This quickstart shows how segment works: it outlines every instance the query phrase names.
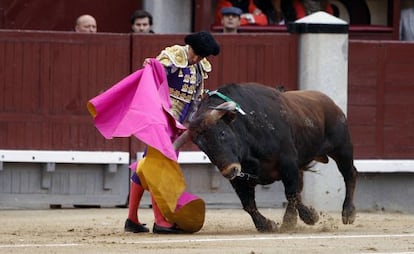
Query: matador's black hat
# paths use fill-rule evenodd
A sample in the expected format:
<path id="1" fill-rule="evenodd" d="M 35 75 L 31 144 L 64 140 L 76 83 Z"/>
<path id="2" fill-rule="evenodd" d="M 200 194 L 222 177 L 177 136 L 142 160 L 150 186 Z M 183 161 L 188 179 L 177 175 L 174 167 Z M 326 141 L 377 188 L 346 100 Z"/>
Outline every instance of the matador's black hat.
<path id="1" fill-rule="evenodd" d="M 202 57 L 206 57 L 210 55 L 218 55 L 220 51 L 220 47 L 219 45 L 214 38 L 209 32 L 205 31 L 199 31 L 201 32 L 194 33 L 186 36 L 184 40 L 186 44 L 190 45 L 193 49 L 195 54 L 196 54 Z"/>

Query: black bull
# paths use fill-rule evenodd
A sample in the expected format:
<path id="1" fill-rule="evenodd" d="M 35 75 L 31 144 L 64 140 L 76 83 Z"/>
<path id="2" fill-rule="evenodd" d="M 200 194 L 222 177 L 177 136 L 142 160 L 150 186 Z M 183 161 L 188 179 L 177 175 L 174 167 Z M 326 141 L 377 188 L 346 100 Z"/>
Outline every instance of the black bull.
<path id="1" fill-rule="evenodd" d="M 281 180 L 285 189 L 285 194 L 288 204 L 283 218 L 282 229 L 291 229 L 296 225 L 298 212 L 300 218 L 307 224 L 314 225 L 319 218 L 317 213 L 314 209 L 303 204 L 301 200 L 301 193 L 303 186 L 303 171 L 310 168 L 313 161 L 328 163 L 328 156 L 334 160 L 345 182 L 346 190 L 342 213 L 342 220 L 344 224 L 350 224 L 354 222 L 356 212 L 353 202 L 353 198 L 357 175 L 353 162 L 353 147 L 347 125 L 346 117 L 338 106 L 328 96 L 316 91 L 294 91 L 284 92 L 258 84 L 249 83 L 247 84 L 229 84 L 218 89 L 219 95 L 215 94 L 203 98 L 198 109 L 189 125 L 188 130 L 178 143 L 189 137 L 209 158 L 218 168 L 223 176 L 229 179 L 239 198 L 245 211 L 249 213 L 258 231 L 268 232 L 277 230 L 276 225 L 273 221 L 266 218 L 257 210 L 255 199 L 255 188 L 256 184 L 265 185 Z M 240 114 L 243 110 L 246 114 Z"/>

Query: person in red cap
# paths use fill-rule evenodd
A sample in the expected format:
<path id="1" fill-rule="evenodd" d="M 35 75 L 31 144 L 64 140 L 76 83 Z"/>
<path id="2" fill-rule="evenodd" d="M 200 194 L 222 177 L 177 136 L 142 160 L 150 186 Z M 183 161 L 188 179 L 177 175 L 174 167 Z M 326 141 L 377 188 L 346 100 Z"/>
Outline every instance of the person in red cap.
<path id="1" fill-rule="evenodd" d="M 211 55 L 217 56 L 220 51 L 220 47 L 210 32 L 203 31 L 187 35 L 184 39 L 185 45 L 174 45 L 166 48 L 155 58 L 164 66 L 170 92 L 170 97 L 172 105 L 171 111 L 173 115 L 180 123 L 184 123 L 190 120 L 197 107 L 197 103 L 202 95 L 204 86 L 204 80 L 208 78 L 208 74 L 211 70 L 211 63 L 205 58 Z M 138 209 L 140 201 L 145 190 L 141 183 L 141 179 L 134 170 L 131 180 L 131 185 L 129 199 L 129 206 L 128 217 L 125 223 L 124 230 L 127 232 L 141 233 L 142 232 L 150 232 L 146 225 L 141 223 L 138 217 Z M 164 234 L 168 234 L 187 233 L 179 228 L 172 222 L 167 220 L 159 208 L 152 195 L 152 204 L 154 215 L 153 233 Z M 144 66 L 152 60 L 144 59 Z"/>

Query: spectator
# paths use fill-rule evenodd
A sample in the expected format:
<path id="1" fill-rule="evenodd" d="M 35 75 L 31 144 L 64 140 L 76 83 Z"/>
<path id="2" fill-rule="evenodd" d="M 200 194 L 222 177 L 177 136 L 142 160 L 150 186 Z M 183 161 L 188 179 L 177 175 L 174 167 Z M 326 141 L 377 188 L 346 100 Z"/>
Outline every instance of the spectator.
<path id="1" fill-rule="evenodd" d="M 220 50 L 219 46 L 211 34 L 205 31 L 191 34 L 185 37 L 185 46 L 176 45 L 166 48 L 155 58 L 164 66 L 170 90 L 170 97 L 172 104 L 171 112 L 180 123 L 186 122 L 195 110 L 199 99 L 203 91 L 204 84 L 204 80 L 208 77 L 207 73 L 211 71 L 211 65 L 205 57 L 218 54 Z M 131 179 L 131 189 L 130 193 L 128 217 L 125 223 L 124 230 L 128 232 L 140 233 L 150 231 L 147 227 L 138 220 L 138 210 L 140 201 L 144 191 L 139 177 L 135 171 Z M 181 233 L 184 231 L 166 220 L 162 212 L 155 201 L 154 197 L 151 193 L 155 221 L 153 227 L 153 233 L 166 234 L 172 234 Z M 148 64 L 151 60 L 145 58 L 144 65 Z"/>
<path id="2" fill-rule="evenodd" d="M 259 1 L 255 1 L 255 3 L 259 9 L 261 9 L 266 16 L 267 16 L 268 24 L 271 25 L 280 25 L 284 24 L 284 16 L 281 7 L 281 1 L 283 0 L 261 0 Z M 289 1 L 291 0 L 286 0 Z"/>
<path id="3" fill-rule="evenodd" d="M 286 22 L 292 22 L 296 20 L 304 17 L 315 12 L 324 11 L 332 15 L 333 15 L 333 10 L 329 0 L 318 0 L 320 1 L 312 0 L 281 0 L 281 7 L 283 11 Z"/>
<path id="4" fill-rule="evenodd" d="M 226 33 L 237 33 L 240 25 L 242 10 L 236 7 L 226 7 L 221 10 L 222 17 L 221 22 L 223 26 L 223 32 Z"/>
<path id="5" fill-rule="evenodd" d="M 400 32 L 399 34 L 400 40 L 409 41 L 414 41 L 414 7 L 410 7 L 412 8 L 403 9 L 401 12 L 400 21 Z"/>
<path id="6" fill-rule="evenodd" d="M 79 16 L 76 20 L 75 29 L 76 32 L 91 33 L 96 33 L 97 31 L 97 24 L 95 18 L 92 16 L 87 14 Z"/>
<path id="7" fill-rule="evenodd" d="M 333 10 L 338 9 L 339 14 L 338 17 L 342 17 L 341 16 L 342 13 L 345 17 L 344 20 L 348 20 L 350 25 L 351 24 L 356 24 L 360 25 L 362 24 L 367 25 L 371 24 L 371 17 L 370 10 L 367 3 L 366 4 L 366 0 L 340 0 L 336 2 L 338 3 L 332 2 L 332 4 Z M 338 7 L 341 3 L 344 7 L 345 5 L 346 12 L 341 13 L 339 9 Z M 348 17 L 348 19 L 346 19 L 346 14 Z"/>
<path id="8" fill-rule="evenodd" d="M 259 25 L 263 26 L 268 25 L 267 17 L 256 5 L 253 0 L 218 0 L 216 7 L 215 24 L 220 26 L 222 17 L 221 9 L 227 7 L 236 7 L 242 10 L 243 14 L 241 15 L 241 19 L 240 26 L 249 25 Z"/>
<path id="9" fill-rule="evenodd" d="M 131 24 L 131 28 L 132 32 L 139 33 L 154 33 L 152 29 L 153 22 L 153 18 L 151 14 L 148 12 L 144 10 L 136 10 L 132 15 L 130 20 Z"/>

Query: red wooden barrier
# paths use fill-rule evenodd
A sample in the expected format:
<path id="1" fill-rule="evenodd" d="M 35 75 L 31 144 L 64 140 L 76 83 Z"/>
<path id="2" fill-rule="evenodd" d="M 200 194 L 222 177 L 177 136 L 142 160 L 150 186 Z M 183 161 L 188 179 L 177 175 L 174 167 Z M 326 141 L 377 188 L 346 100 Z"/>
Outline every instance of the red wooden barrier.
<path id="1" fill-rule="evenodd" d="M 212 90 L 226 83 L 237 82 L 259 82 L 274 87 L 283 86 L 287 89 L 296 89 L 297 57 L 297 42 L 296 37 L 286 33 L 274 35 L 268 34 L 256 34 L 251 34 L 230 35 L 218 34 L 214 34 L 221 47 L 221 53 L 217 56 L 210 56 L 209 59 L 212 65 L 212 70 L 206 82 L 206 88 Z M 176 44 L 184 45 L 184 35 L 142 35 L 134 34 L 132 37 L 132 63 L 133 69 L 139 68 L 142 64 L 144 58 L 157 56 L 163 48 Z M 143 149 L 142 144 L 133 141 L 132 151 Z M 193 150 L 198 149 L 193 145 L 189 144 L 183 147 L 185 150 Z"/>
<path id="2" fill-rule="evenodd" d="M 132 155 L 143 149 L 143 145 L 135 140 L 126 138 L 110 140 L 105 140 L 94 127 L 91 118 L 86 110 L 86 102 L 133 71 L 141 67 L 143 58 L 156 56 L 164 47 L 174 44 L 182 44 L 185 35 L 85 34 L 58 32 L 12 31 L 2 30 L 0 34 L 0 149 L 37 149 L 109 151 L 113 150 L 130 151 Z M 349 97 L 348 116 L 355 149 L 356 158 L 410 158 L 414 158 L 414 96 L 414 44 L 388 41 L 349 41 Z M 297 37 L 289 34 L 241 34 L 237 35 L 215 34 L 223 50 L 219 56 L 209 58 L 214 66 L 206 85 L 207 89 L 214 89 L 225 83 L 252 81 L 263 83 L 273 87 L 283 85 L 289 90 L 296 88 L 297 72 Z M 192 144 L 184 148 L 190 150 L 196 149 Z"/>
<path id="3" fill-rule="evenodd" d="M 212 63 L 213 69 L 206 83 L 206 87 L 210 89 L 214 89 L 225 83 L 232 82 L 242 82 L 253 81 L 263 83 L 274 87 L 282 85 L 289 89 L 295 89 L 297 86 L 296 74 L 297 70 L 297 42 L 296 37 L 286 33 L 278 34 L 263 34 L 258 33 L 233 35 L 227 35 L 219 33 L 214 35 L 221 46 L 221 51 L 219 55 L 209 57 L 210 62 Z M 132 65 L 134 69 L 139 68 L 142 64 L 144 58 L 149 57 L 154 57 L 159 54 L 161 50 L 168 46 L 176 44 L 184 45 L 184 35 L 142 35 L 134 34 L 132 37 Z"/>
<path id="4" fill-rule="evenodd" d="M 355 153 L 358 158 L 410 159 L 414 158 L 414 74 L 414 44 L 388 41 L 351 41 L 349 51 L 349 120 L 355 147 Z"/>
<path id="5" fill-rule="evenodd" d="M 94 128 L 91 117 L 87 113 L 86 104 L 89 99 L 110 86 L 116 81 L 129 73 L 130 46 L 130 39 L 128 34 L 86 34 L 55 32 L 30 32 L 0 31 L 0 146 L 4 149 L 24 149 L 117 150 L 128 151 L 129 147 L 128 139 L 112 141 L 106 141 Z"/>

